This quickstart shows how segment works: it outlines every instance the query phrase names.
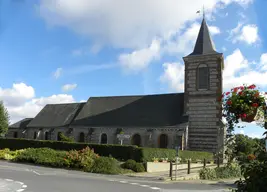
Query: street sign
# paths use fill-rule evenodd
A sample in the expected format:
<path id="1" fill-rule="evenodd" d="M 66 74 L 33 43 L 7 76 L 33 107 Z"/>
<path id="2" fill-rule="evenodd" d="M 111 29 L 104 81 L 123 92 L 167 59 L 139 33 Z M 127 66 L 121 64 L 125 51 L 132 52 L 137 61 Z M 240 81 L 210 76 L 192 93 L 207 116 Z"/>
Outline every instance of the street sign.
<path id="1" fill-rule="evenodd" d="M 125 139 L 129 139 L 130 137 L 130 135 L 120 134 L 119 135 L 118 133 L 117 138 L 122 140 Z"/>

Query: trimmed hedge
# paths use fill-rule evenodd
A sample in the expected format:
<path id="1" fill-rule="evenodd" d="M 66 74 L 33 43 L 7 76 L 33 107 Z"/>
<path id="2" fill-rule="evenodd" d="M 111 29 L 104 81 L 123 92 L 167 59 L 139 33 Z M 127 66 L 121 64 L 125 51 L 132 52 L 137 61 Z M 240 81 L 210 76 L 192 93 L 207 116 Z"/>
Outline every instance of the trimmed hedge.
<path id="1" fill-rule="evenodd" d="M 141 152 L 141 162 L 146 162 L 153 161 L 151 160 L 155 157 L 156 158 L 169 158 L 167 159 L 171 160 L 175 159 L 176 153 L 177 152 L 173 149 L 169 149 L 155 148 L 140 148 Z"/>
<path id="2" fill-rule="evenodd" d="M 137 161 L 140 161 L 140 151 L 138 147 L 136 146 L 119 145 L 99 144 L 76 143 L 70 142 L 57 141 L 43 140 L 36 140 L 22 139 L 4 138 L 0 138 L 0 149 L 9 148 L 10 150 L 14 150 L 30 148 L 50 148 L 56 150 L 68 151 L 73 150 L 80 150 L 86 148 L 87 146 L 95 151 L 98 155 L 107 157 L 111 156 L 119 160 L 123 160 L 133 159 Z"/>
<path id="3" fill-rule="evenodd" d="M 100 144 L 96 144 L 78 143 L 58 141 L 36 140 L 23 139 L 5 138 L 0 138 L 0 149 L 10 148 L 10 150 L 16 150 L 30 148 L 50 148 L 56 150 L 66 151 L 75 150 L 80 150 L 86 148 L 87 146 L 92 149 L 94 149 L 94 152 L 101 156 L 112 157 L 117 159 L 123 161 L 130 159 L 134 160 L 138 162 L 147 162 L 152 161 L 153 158 L 167 158 L 170 160 L 174 160 L 176 153 L 177 152 L 173 149 L 149 148 L 145 148 L 129 145 Z M 213 159 L 213 154 L 208 152 L 188 151 L 179 151 L 179 157 L 182 159 L 191 159 L 193 161 L 198 159 L 203 160 L 204 158 L 209 159 Z"/>
<path id="4" fill-rule="evenodd" d="M 199 151 L 181 151 L 177 152 L 179 153 L 179 158 L 183 159 L 181 160 L 191 159 L 192 162 L 194 162 L 198 160 L 205 160 L 203 159 L 210 160 L 214 160 L 214 157 L 212 153 Z"/>

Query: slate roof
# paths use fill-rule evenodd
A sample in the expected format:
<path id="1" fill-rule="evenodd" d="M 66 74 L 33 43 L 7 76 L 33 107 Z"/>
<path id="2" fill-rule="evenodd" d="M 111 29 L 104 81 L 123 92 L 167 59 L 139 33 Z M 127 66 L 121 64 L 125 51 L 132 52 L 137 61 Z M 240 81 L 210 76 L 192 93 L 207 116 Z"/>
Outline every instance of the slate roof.
<path id="1" fill-rule="evenodd" d="M 69 103 L 67 104 L 49 104 L 44 107 L 37 115 L 28 125 L 27 127 L 46 128 L 53 128 L 65 126 L 70 124 L 72 121 L 77 115 L 85 103 Z"/>
<path id="2" fill-rule="evenodd" d="M 25 129 L 28 124 L 30 123 L 33 118 L 25 118 L 9 126 L 9 128 L 20 129 Z"/>
<path id="3" fill-rule="evenodd" d="M 214 54 L 219 52 L 216 52 L 214 44 L 211 38 L 207 24 L 205 18 L 203 18 L 199 32 L 194 49 L 194 51 L 189 55 L 199 55 Z"/>
<path id="4" fill-rule="evenodd" d="M 89 98 L 87 102 L 83 108 L 71 124 L 71 125 L 98 126 L 126 126 L 130 127 L 147 126 L 157 127 L 160 126 L 171 126 L 186 122 L 188 122 L 188 116 L 183 116 L 184 100 L 184 93 L 177 93 L 173 94 L 146 95 L 140 96 L 125 96 L 103 97 L 93 97 Z"/>

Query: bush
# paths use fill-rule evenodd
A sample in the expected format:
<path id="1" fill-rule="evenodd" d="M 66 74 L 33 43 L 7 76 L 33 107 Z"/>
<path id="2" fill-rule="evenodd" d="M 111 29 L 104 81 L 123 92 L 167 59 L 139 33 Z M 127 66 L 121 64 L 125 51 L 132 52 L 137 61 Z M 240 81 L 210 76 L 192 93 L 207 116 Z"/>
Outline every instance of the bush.
<path id="1" fill-rule="evenodd" d="M 99 157 L 98 155 L 94 153 L 94 150 L 93 150 L 88 147 L 85 148 L 85 149 L 77 151 L 76 150 L 72 150 L 68 152 L 66 158 L 64 159 L 67 166 L 71 168 L 75 168 L 84 170 L 85 171 L 90 171 L 94 163 L 95 159 Z"/>
<path id="2" fill-rule="evenodd" d="M 216 176 L 218 179 L 233 178 L 241 177 L 242 173 L 241 175 L 241 169 L 239 165 L 234 163 L 227 165 L 223 167 L 219 167 L 215 168 Z"/>
<path id="3" fill-rule="evenodd" d="M 263 160 L 265 161 L 260 161 L 256 160 L 246 164 L 243 164 L 241 168 L 242 168 L 242 172 L 244 177 L 244 180 L 240 180 L 236 182 L 237 186 L 236 192 L 247 192 L 251 191 L 256 192 L 261 192 L 266 191 L 267 187 L 267 159 Z"/>
<path id="4" fill-rule="evenodd" d="M 119 168 L 118 163 L 114 158 L 106 157 L 100 157 L 96 159 L 92 168 L 91 172 L 96 173 L 112 174 L 116 174 L 120 173 L 120 166 Z"/>
<path id="5" fill-rule="evenodd" d="M 145 169 L 143 164 L 142 163 L 138 163 L 134 160 L 127 160 L 126 162 L 121 165 L 121 167 L 125 169 L 129 169 L 135 172 L 145 172 Z"/>
<path id="6" fill-rule="evenodd" d="M 66 165 L 65 161 L 64 160 L 66 157 L 66 152 L 64 151 L 56 151 L 52 149 L 46 148 L 36 148 L 38 149 L 33 148 L 29 148 L 27 149 L 26 149 L 17 155 L 17 157 L 13 159 L 14 161 L 21 162 L 25 162 L 37 164 L 41 165 L 45 165 L 53 167 L 65 167 Z"/>
<path id="7" fill-rule="evenodd" d="M 74 138 L 72 137 L 65 136 L 63 133 L 60 133 L 59 138 L 60 136 L 61 141 L 70 142 L 75 142 Z"/>
<path id="8" fill-rule="evenodd" d="M 241 169 L 239 165 L 237 164 L 229 164 L 227 165 L 222 167 L 212 168 L 204 168 L 199 171 L 199 175 L 200 179 L 207 180 L 224 179 L 230 178 L 234 178 L 241 177 Z"/>
<path id="9" fill-rule="evenodd" d="M 10 151 L 10 150 L 6 148 L 7 149 L 0 150 L 0 159 L 8 160 L 12 160 L 16 158 L 22 151 L 25 151 L 23 150 Z"/>
<path id="10" fill-rule="evenodd" d="M 217 178 L 215 169 L 209 168 L 204 168 L 199 171 L 199 175 L 200 179 L 207 180 L 215 180 Z"/>

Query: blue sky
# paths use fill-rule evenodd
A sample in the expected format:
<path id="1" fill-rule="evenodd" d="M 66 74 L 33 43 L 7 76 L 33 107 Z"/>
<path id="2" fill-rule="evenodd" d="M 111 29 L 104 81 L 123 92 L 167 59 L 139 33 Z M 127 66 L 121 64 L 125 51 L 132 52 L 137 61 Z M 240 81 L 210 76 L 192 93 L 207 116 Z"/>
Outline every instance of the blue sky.
<path id="1" fill-rule="evenodd" d="M 260 87 L 262 91 L 267 91 L 267 25 L 265 24 L 267 1 L 263 0 L 200 0 L 196 1 L 192 0 L 172 0 L 168 1 L 132 0 L 105 1 L 101 0 L 59 0 L 21 1 L 14 0 L 1 2 L 0 19 L 0 61 L 1 65 L 0 88 L 0 99 L 4 100 L 9 111 L 13 122 L 22 118 L 35 116 L 46 103 L 70 102 L 86 100 L 91 96 L 152 94 L 156 93 L 183 92 L 183 80 L 184 76 L 182 58 L 191 52 L 195 42 L 202 16 L 195 13 L 205 5 L 206 16 L 217 51 L 224 53 L 225 60 L 224 83 L 225 90 L 244 83 L 254 83 Z M 259 136 L 264 130 L 252 124 L 242 131 L 252 136 Z"/>

